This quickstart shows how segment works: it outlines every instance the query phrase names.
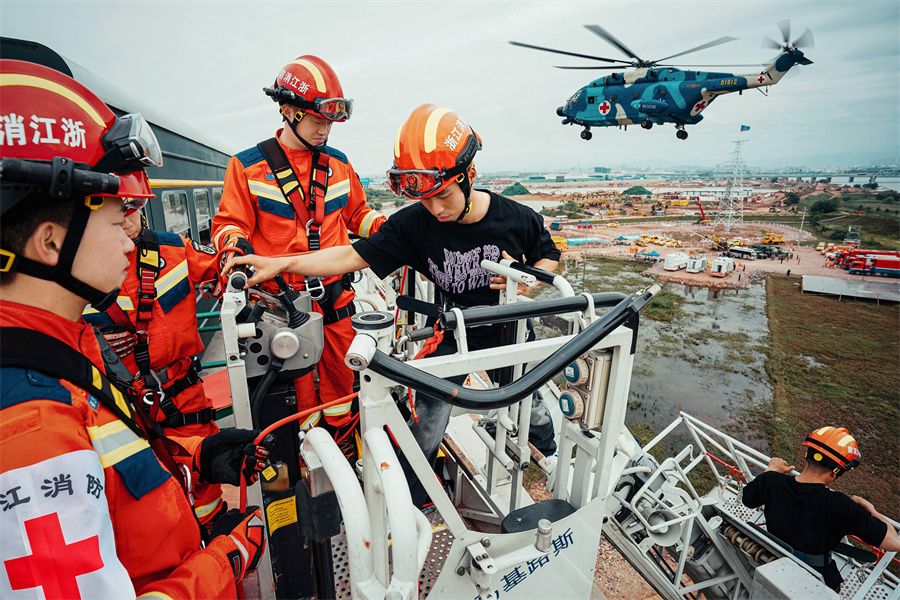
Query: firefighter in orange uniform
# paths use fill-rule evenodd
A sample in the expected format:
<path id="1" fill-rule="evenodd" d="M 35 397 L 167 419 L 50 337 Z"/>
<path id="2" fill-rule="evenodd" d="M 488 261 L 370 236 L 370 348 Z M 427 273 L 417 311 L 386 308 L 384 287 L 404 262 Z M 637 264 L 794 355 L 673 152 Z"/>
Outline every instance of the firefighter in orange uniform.
<path id="1" fill-rule="evenodd" d="M 140 115 L 115 116 L 103 102 L 82 85 L 55 70 L 27 62 L 0 60 L 2 96 L 0 169 L 0 433 L 0 598 L 24 593 L 47 598 L 236 598 L 236 583 L 258 564 L 265 542 L 260 509 L 233 510 L 220 518 L 203 548 L 201 530 L 185 494 L 180 470 L 140 420 L 139 401 L 105 379 L 99 343 L 92 328 L 79 319 L 88 302 L 101 311 L 117 298 L 134 246 L 122 229 L 126 208 L 122 198 L 152 197 L 143 165 L 161 165 L 161 153 L 153 133 Z M 241 476 L 251 479 L 265 453 L 250 442 L 257 432 L 230 429 L 206 438 L 187 438 L 175 451 L 189 457 L 193 477 L 212 483 L 239 482 Z"/>
<path id="2" fill-rule="evenodd" d="M 160 423 L 167 438 L 206 437 L 220 431 L 214 422 L 215 412 L 198 373 L 200 364 L 192 358 L 205 350 L 198 332 L 195 284 L 214 279 L 217 275 L 215 250 L 170 232 L 157 232 L 143 226 L 144 220 L 139 210 L 133 210 L 125 219 L 123 227 L 127 236 L 135 243 L 136 251 L 129 254 L 128 274 L 116 303 L 102 313 L 89 306 L 82 316 L 100 331 L 134 380 L 133 387 L 145 394 L 150 420 Z M 191 488 L 195 513 L 202 524 L 209 528 L 217 515 L 226 509 L 220 485 L 193 482 Z M 128 200 L 136 209 L 140 201 Z"/>
<path id="3" fill-rule="evenodd" d="M 279 104 L 285 126 L 272 138 L 234 156 L 228 167 L 219 211 L 213 220 L 213 243 L 218 250 L 232 247 L 266 256 L 298 253 L 349 244 L 348 230 L 361 237 L 366 237 L 378 230 L 385 219 L 366 205 L 366 198 L 358 177 L 344 154 L 326 144 L 333 123 L 346 121 L 351 117 L 352 101 L 345 98 L 338 78 L 329 65 L 319 57 L 300 56 L 283 68 L 272 87 L 263 91 Z M 286 282 L 297 290 L 307 289 L 315 301 L 314 308 L 324 315 L 325 349 L 317 366 L 320 404 L 351 394 L 354 374 L 344 363 L 344 357 L 354 336 L 349 317 L 354 313 L 353 298 L 348 275 L 316 279 L 285 273 Z M 332 431 L 348 458 L 354 458 L 353 428 L 356 422 L 349 402 L 324 410 L 325 425 Z M 298 411 L 318 406 L 312 373 L 294 379 Z M 321 413 L 314 413 L 301 424 L 302 430 L 320 423 Z"/>

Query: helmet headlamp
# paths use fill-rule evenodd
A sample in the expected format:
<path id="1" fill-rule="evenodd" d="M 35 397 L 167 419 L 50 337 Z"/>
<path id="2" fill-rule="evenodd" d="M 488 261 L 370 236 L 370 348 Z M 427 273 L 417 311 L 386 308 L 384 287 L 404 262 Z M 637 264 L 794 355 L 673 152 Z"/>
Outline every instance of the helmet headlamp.
<path id="1" fill-rule="evenodd" d="M 162 166 L 163 162 L 161 149 L 155 135 L 147 122 L 139 112 L 118 117 L 115 122 L 103 136 L 102 141 L 105 154 L 91 170 L 105 172 L 114 172 L 122 174 L 134 172 L 148 166 Z"/>

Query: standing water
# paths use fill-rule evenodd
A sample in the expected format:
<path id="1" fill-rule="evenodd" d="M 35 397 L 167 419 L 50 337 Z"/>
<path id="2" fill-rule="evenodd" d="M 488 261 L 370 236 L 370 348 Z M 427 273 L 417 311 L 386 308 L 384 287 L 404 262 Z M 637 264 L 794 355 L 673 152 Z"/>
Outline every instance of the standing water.
<path id="1" fill-rule="evenodd" d="M 754 413 L 771 405 L 772 390 L 764 365 L 771 344 L 766 313 L 765 283 L 751 283 L 746 289 L 725 290 L 668 283 L 663 287 L 663 295 L 672 294 L 658 299 L 668 309 L 648 311 L 651 305 L 642 310 L 626 420 L 629 428 L 642 423 L 657 432 L 673 421 L 682 410 L 767 453 L 768 447 L 760 431 L 752 427 Z M 577 293 L 584 289 L 593 293 L 612 291 L 631 293 L 649 285 L 651 281 L 636 273 L 644 267 L 640 263 L 607 260 L 588 257 L 587 261 L 569 261 L 561 264 L 558 273 L 563 271 Z M 552 298 L 557 292 L 548 286 L 541 286 L 536 298 Z M 549 335 L 546 329 L 539 328 L 539 334 Z M 668 320 L 653 320 L 651 313 L 655 316 Z"/>

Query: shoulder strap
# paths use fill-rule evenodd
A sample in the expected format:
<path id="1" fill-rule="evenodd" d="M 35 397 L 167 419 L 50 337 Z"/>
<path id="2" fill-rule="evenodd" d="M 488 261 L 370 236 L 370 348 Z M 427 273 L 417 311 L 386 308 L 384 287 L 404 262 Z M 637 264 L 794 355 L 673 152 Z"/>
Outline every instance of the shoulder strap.
<path id="1" fill-rule="evenodd" d="M 273 173 L 283 194 L 291 203 L 296 213 L 306 225 L 310 251 L 319 250 L 319 229 L 324 220 L 324 199 L 327 191 L 329 154 L 313 151 L 309 185 L 310 195 L 309 204 L 305 200 L 303 190 L 298 178 L 282 148 L 275 138 L 271 138 L 257 145 Z"/>
<path id="2" fill-rule="evenodd" d="M 46 334 L 28 329 L 12 327 L 3 327 L 0 337 L 0 354 L 3 358 L 3 366 L 33 369 L 49 376 L 67 380 L 95 396 L 139 437 L 146 438 L 146 434 L 135 421 L 134 411 L 121 391 L 111 384 L 104 374 L 84 356 L 63 342 Z"/>
<path id="3" fill-rule="evenodd" d="M 137 309 L 137 321 L 139 325 L 144 325 L 138 329 L 146 329 L 146 325 L 152 318 L 152 309 L 156 296 L 155 283 L 161 270 L 161 264 L 158 237 L 155 231 L 145 226 L 142 230 L 138 245 L 138 255 L 137 261 L 139 284 L 139 297 Z"/>
<path id="4" fill-rule="evenodd" d="M 288 159 L 280 145 L 275 138 L 270 138 L 257 145 L 274 175 L 283 195 L 289 200 L 297 215 L 305 222 L 310 220 L 310 212 L 307 206 L 304 191 Z"/>
<path id="5" fill-rule="evenodd" d="M 147 439 L 155 455 L 180 484 L 188 498 L 189 492 L 183 474 L 164 445 L 161 433 L 152 429 L 152 425 L 138 402 L 131 403 L 121 391 L 109 381 L 105 375 L 84 356 L 63 342 L 44 333 L 22 328 L 3 327 L 0 337 L 0 354 L 3 358 L 3 366 L 33 369 L 49 376 L 66 380 L 89 392 L 96 397 L 140 438 Z M 144 424 L 143 428 L 138 423 L 137 418 Z M 145 428 L 154 433 L 149 435 Z M 54 357 L 50 361 L 45 357 Z"/>
<path id="6" fill-rule="evenodd" d="M 153 306 L 157 297 L 155 285 L 161 270 L 161 262 L 158 238 L 156 232 L 146 226 L 142 229 L 138 244 L 137 253 L 138 295 L 134 330 L 137 334 L 137 343 L 134 349 L 134 355 L 140 376 L 151 379 L 148 324 L 152 319 Z M 110 315 L 115 321 L 114 316 Z"/>

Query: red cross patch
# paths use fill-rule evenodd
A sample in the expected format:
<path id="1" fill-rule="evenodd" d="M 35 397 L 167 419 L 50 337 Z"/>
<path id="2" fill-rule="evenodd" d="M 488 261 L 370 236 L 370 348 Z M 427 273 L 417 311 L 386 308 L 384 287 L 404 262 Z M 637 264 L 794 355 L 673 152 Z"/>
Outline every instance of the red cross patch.
<path id="1" fill-rule="evenodd" d="M 67 544 L 61 528 L 58 513 L 54 513 L 24 521 L 24 528 L 33 553 L 29 555 L 4 561 L 11 588 L 17 590 L 41 587 L 46 600 L 82 599 L 75 577 L 101 569 L 104 565 L 100 553 L 98 536 L 93 536 L 86 539 Z"/>
<path id="2" fill-rule="evenodd" d="M 761 74 L 758 78 L 757 80 L 761 85 L 765 80 L 765 76 Z"/>
<path id="3" fill-rule="evenodd" d="M 611 105 L 606 101 L 605 100 L 602 104 L 598 105 L 598 109 L 601 114 L 604 115 L 608 114 L 611 109 Z"/>
<path id="4" fill-rule="evenodd" d="M 704 109 L 706 107 L 707 103 L 705 100 L 701 100 L 701 101 L 695 104 L 693 110 L 693 112 L 697 113 Z"/>

